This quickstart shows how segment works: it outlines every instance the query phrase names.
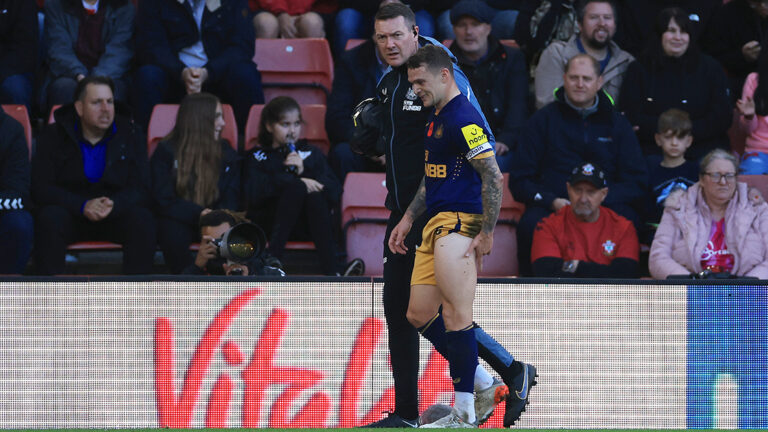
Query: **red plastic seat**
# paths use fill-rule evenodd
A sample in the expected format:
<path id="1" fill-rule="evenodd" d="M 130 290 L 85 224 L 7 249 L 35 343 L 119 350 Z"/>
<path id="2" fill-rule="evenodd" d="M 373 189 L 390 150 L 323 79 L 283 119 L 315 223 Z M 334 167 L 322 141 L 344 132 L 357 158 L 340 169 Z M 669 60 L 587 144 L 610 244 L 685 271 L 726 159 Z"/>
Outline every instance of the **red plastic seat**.
<path id="1" fill-rule="evenodd" d="M 159 104 L 154 107 L 148 128 L 147 135 L 148 156 L 151 157 L 158 143 L 164 139 L 172 130 L 175 124 L 177 112 L 178 114 L 179 104 Z M 226 104 L 222 104 L 223 116 L 226 124 L 222 132 L 222 138 L 226 140 L 235 151 L 238 151 L 237 125 L 231 105 Z"/>
<path id="2" fill-rule="evenodd" d="M 364 43 L 366 39 L 348 39 L 348 40 L 345 46 L 345 50 L 350 50 Z"/>
<path id="3" fill-rule="evenodd" d="M 342 224 L 346 241 L 347 259 L 361 258 L 365 263 L 365 275 L 379 276 L 383 274 L 383 243 L 386 231 L 386 226 L 390 211 L 384 207 L 385 198 L 387 193 L 384 173 L 374 173 L 352 172 L 346 176 L 342 201 Z"/>
<path id="4" fill-rule="evenodd" d="M 325 129 L 325 117 L 326 109 L 325 105 L 310 104 L 301 106 L 302 117 L 304 121 L 300 138 L 304 138 L 310 143 L 320 148 L 326 155 L 330 148 L 330 142 Z M 245 139 L 244 149 L 247 151 L 251 150 L 258 145 L 258 137 L 260 117 L 264 106 L 259 104 L 251 107 L 245 129 Z"/>
<path id="5" fill-rule="evenodd" d="M 758 189 L 762 195 L 764 199 L 768 200 L 768 175 L 739 175 L 738 180 L 747 184 L 752 187 Z"/>
<path id="6" fill-rule="evenodd" d="M 48 124 L 52 124 L 56 122 L 55 121 L 54 112 L 59 109 L 62 105 L 53 105 L 51 108 L 49 115 L 48 122 Z"/>
<path id="7" fill-rule="evenodd" d="M 485 277 L 500 277 L 515 276 L 519 274 L 519 268 L 517 254 L 516 226 L 525 209 L 524 205 L 515 201 L 508 187 L 508 174 L 504 174 L 504 182 L 502 202 L 500 213 L 494 232 L 494 239 L 492 253 L 483 259 L 483 268 L 479 275 Z"/>
<path id="8" fill-rule="evenodd" d="M 122 250 L 122 245 L 115 243 L 104 241 L 85 241 L 83 242 L 77 242 L 69 245 L 67 248 L 70 251 L 74 251 L 78 252 L 83 251 L 117 251 Z"/>
<path id="9" fill-rule="evenodd" d="M 2 105 L 3 110 L 10 116 L 19 122 L 23 126 L 28 148 L 30 159 L 32 152 L 32 131 L 30 119 L 25 105 L 14 105 L 10 104 L 8 105 Z"/>
<path id="10" fill-rule="evenodd" d="M 333 62 L 328 41 L 323 38 L 300 38 L 298 39 L 256 39 L 253 60 L 261 74 L 265 100 L 269 101 L 274 97 L 280 95 L 292 97 L 302 104 L 325 104 L 333 82 Z"/>

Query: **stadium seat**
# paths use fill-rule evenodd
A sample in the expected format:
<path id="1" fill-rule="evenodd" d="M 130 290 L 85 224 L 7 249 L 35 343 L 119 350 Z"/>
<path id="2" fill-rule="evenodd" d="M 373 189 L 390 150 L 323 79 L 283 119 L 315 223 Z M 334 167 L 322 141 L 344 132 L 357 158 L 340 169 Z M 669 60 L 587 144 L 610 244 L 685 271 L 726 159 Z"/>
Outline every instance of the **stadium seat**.
<path id="1" fill-rule="evenodd" d="M 292 97 L 302 104 L 325 104 L 332 85 L 333 77 L 333 62 L 328 41 L 322 38 L 301 38 L 297 39 L 256 39 L 253 60 L 261 74 L 265 100 L 269 101 L 274 97 L 280 95 Z"/>
<path id="2" fill-rule="evenodd" d="M 744 153 L 745 143 L 747 136 L 740 123 L 740 114 L 738 109 L 733 109 L 733 117 L 731 125 L 727 132 L 729 137 L 731 151 L 739 156 Z"/>
<path id="3" fill-rule="evenodd" d="M 308 142 L 318 147 L 327 155 L 330 148 L 330 142 L 327 135 L 324 122 L 326 110 L 325 105 L 313 104 L 301 105 L 302 116 L 304 123 L 300 138 L 307 139 Z M 253 105 L 250 110 L 245 130 L 245 141 L 244 148 L 247 152 L 258 145 L 258 135 L 260 118 L 264 105 Z"/>
<path id="4" fill-rule="evenodd" d="M 768 200 L 768 175 L 739 175 L 738 179 L 752 187 L 754 187 L 760 191 L 764 199 Z"/>
<path id="5" fill-rule="evenodd" d="M 9 104 L 7 105 L 2 105 L 3 110 L 10 116 L 19 122 L 23 126 L 28 148 L 30 159 L 32 154 L 32 129 L 28 112 L 25 105 L 13 105 Z"/>
<path id="6" fill-rule="evenodd" d="M 508 174 L 504 174 L 504 181 L 503 194 L 500 214 L 494 232 L 494 239 L 492 253 L 484 258 L 482 271 L 478 275 L 482 277 L 500 277 L 515 276 L 519 274 L 519 268 L 517 258 L 517 249 L 516 226 L 525 208 L 523 204 L 515 201 L 508 187 Z"/>
<path id="7" fill-rule="evenodd" d="M 387 193 L 384 173 L 374 173 L 352 172 L 347 175 L 344 185 L 344 192 L 342 196 L 342 224 L 346 245 L 347 259 L 361 258 L 365 263 L 365 275 L 379 276 L 383 275 L 383 243 L 390 211 L 383 206 Z"/>
<path id="8" fill-rule="evenodd" d="M 59 109 L 62 105 L 53 105 L 51 108 L 49 115 L 48 122 L 48 124 L 53 124 L 55 121 L 54 112 Z"/>
<path id="9" fill-rule="evenodd" d="M 148 128 L 147 138 L 148 156 L 151 157 L 158 143 L 171 132 L 175 124 L 176 116 L 179 108 L 179 104 L 159 104 L 154 107 Z M 223 115 L 226 124 L 222 132 L 222 138 L 226 140 L 235 151 L 238 151 L 237 127 L 232 106 L 227 104 L 222 104 Z"/>
<path id="10" fill-rule="evenodd" d="M 350 50 L 364 43 L 366 39 L 348 39 L 348 40 L 345 46 L 345 50 Z"/>

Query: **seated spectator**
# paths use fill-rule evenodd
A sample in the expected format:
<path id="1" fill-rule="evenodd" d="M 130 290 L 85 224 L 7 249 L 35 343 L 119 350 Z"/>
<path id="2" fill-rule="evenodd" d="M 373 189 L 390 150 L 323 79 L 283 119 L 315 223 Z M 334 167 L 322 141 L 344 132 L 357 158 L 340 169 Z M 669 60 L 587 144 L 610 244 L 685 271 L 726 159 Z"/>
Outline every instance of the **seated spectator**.
<path id="1" fill-rule="evenodd" d="M 554 90 L 563 84 L 562 77 L 566 62 L 573 56 L 580 53 L 587 53 L 600 62 L 600 73 L 603 78 L 603 90 L 607 92 L 616 103 L 620 96 L 619 92 L 625 71 L 634 58 L 628 53 L 622 50 L 612 39 L 616 31 L 616 8 L 612 0 L 585 0 L 579 3 L 577 13 L 579 32 L 567 41 L 553 41 L 542 53 L 535 74 L 536 108 L 540 108 L 554 100 Z"/>
<path id="2" fill-rule="evenodd" d="M 342 192 L 341 185 L 332 172 L 321 150 L 299 138 L 303 121 L 298 103 L 292 98 L 281 96 L 273 99 L 263 109 L 260 122 L 258 139 L 259 145 L 246 160 L 245 194 L 249 218 L 267 231 L 269 242 L 268 252 L 281 261 L 286 243 L 297 229 L 307 227 L 316 247 L 322 270 L 326 275 L 336 275 L 339 271 L 336 261 L 336 246 L 333 240 L 331 220 L 331 209 L 339 202 Z"/>
<path id="3" fill-rule="evenodd" d="M 128 118 L 115 114 L 112 81 L 107 77 L 91 75 L 78 82 L 74 103 L 63 106 L 54 113 L 55 123 L 46 126 L 39 136 L 33 161 L 32 190 L 37 210 L 35 245 L 35 261 L 39 272 L 46 275 L 63 273 L 65 269 L 65 255 L 67 246 L 76 241 L 103 240 L 121 243 L 123 247 L 123 271 L 127 274 L 151 274 L 156 242 L 155 220 L 148 206 L 149 173 L 146 157 L 146 138 Z"/>
<path id="4" fill-rule="evenodd" d="M 29 0 L 13 1 L 2 1 L 2 8 L 3 12 L 0 16 L 0 104 L 20 104 L 25 105 L 30 113 L 33 95 L 33 83 L 37 66 L 38 42 L 37 8 L 35 3 Z"/>
<path id="5" fill-rule="evenodd" d="M 237 210 L 240 191 L 240 158 L 227 142 L 221 139 L 221 132 L 225 125 L 219 100 L 213 95 L 206 93 L 198 93 L 186 96 L 180 105 L 173 130 L 158 146 L 151 158 L 152 188 L 158 220 L 158 238 L 167 266 L 172 273 L 179 273 L 192 263 L 192 257 L 189 251 L 189 245 L 199 239 L 198 219 L 213 209 L 224 209 Z"/>
<path id="6" fill-rule="evenodd" d="M 509 172 L 511 167 L 512 153 L 520 129 L 528 116 L 528 72 L 524 56 L 519 49 L 505 46 L 492 36 L 492 26 L 493 10 L 480 0 L 462 0 L 451 9 L 451 20 L 456 37 L 455 41 L 451 46 L 451 50 L 456 57 L 459 65 L 465 73 L 496 138 L 495 152 L 498 165 L 502 172 Z"/>
<path id="7" fill-rule="evenodd" d="M 604 205 L 638 225 L 639 221 L 637 210 L 642 204 L 647 182 L 647 173 L 636 137 L 629 122 L 615 109 L 607 96 L 599 91 L 602 84 L 597 60 L 586 54 L 577 54 L 566 65 L 563 88 L 556 90 L 555 101 L 535 113 L 521 131 L 510 177 L 510 188 L 516 200 L 525 204 L 526 209 L 517 226 L 518 252 L 521 274 L 530 276 L 530 253 L 534 230 L 538 221 L 568 204 L 566 185 L 572 167 L 590 161 L 603 168 L 611 192 Z"/>
<path id="8" fill-rule="evenodd" d="M 335 40 L 334 47 L 337 54 L 343 52 L 349 39 L 365 39 L 371 37 L 375 13 L 381 5 L 394 2 L 403 3 L 410 6 L 414 12 L 416 19 L 416 26 L 420 35 L 430 37 L 435 36 L 435 20 L 426 8 L 429 2 L 428 0 L 339 0 L 340 9 L 335 19 Z"/>
<path id="9" fill-rule="evenodd" d="M 154 105 L 158 103 L 178 103 L 184 95 L 203 91 L 214 93 L 227 103 L 232 104 L 238 127 L 242 130 L 245 126 L 250 107 L 264 102 L 260 74 L 252 60 L 255 40 L 253 26 L 250 22 L 246 0 L 221 0 L 217 1 L 197 0 L 154 0 L 141 2 L 136 19 L 136 54 L 139 65 L 133 95 L 137 122 L 146 128 Z"/>
<path id="10" fill-rule="evenodd" d="M 618 18 L 622 25 L 616 37 L 617 43 L 634 56 L 639 57 L 650 41 L 656 37 L 653 30 L 655 21 L 663 9 L 677 7 L 684 11 L 684 15 L 688 17 L 690 25 L 688 29 L 692 43 L 699 45 L 712 26 L 712 21 L 719 13 L 724 0 L 646 0 L 642 1 L 626 0 L 621 3 L 622 12 Z"/>
<path id="11" fill-rule="evenodd" d="M 255 12 L 253 23 L 257 38 L 324 38 L 326 34 L 325 30 L 324 17 L 329 20 L 332 13 L 337 9 L 334 1 L 324 0 L 249 0 L 250 11 Z"/>
<path id="12" fill-rule="evenodd" d="M 768 205 L 762 200 L 751 199 L 746 183 L 737 182 L 738 162 L 734 155 L 717 148 L 705 156 L 701 163 L 699 181 L 684 192 L 669 197 L 650 251 L 649 264 L 651 276 L 656 279 L 664 279 L 671 275 L 688 275 L 702 272 L 715 273 L 728 273 L 732 275 L 754 277 L 762 279 L 768 278 Z"/>
<path id="13" fill-rule="evenodd" d="M 568 41 L 577 31 L 576 0 L 553 0 L 549 1 L 533 0 L 521 0 L 514 33 L 514 38 L 525 54 L 529 64 L 537 64 L 539 56 L 544 48 L 554 41 Z"/>
<path id="14" fill-rule="evenodd" d="M 279 268 L 268 265 L 268 254 L 255 255 L 247 264 L 229 262 L 220 256 L 219 247 L 213 241 L 219 240 L 233 227 L 241 223 L 250 222 L 241 215 L 225 209 L 211 211 L 202 215 L 199 221 L 201 241 L 194 263 L 183 270 L 182 274 L 195 275 L 240 275 L 244 276 L 253 275 L 285 276 L 284 272 Z"/>
<path id="15" fill-rule="evenodd" d="M 30 169 L 29 152 L 23 127 L 14 119 L 0 109 L 0 236 L 4 245 L 0 250 L 0 274 L 23 274 L 32 249 L 33 239 L 33 219 L 28 211 L 30 190 Z"/>
<path id="16" fill-rule="evenodd" d="M 128 0 L 47 0 L 45 6 L 45 31 L 48 50 L 47 54 L 48 74 L 47 102 L 48 106 L 68 104 L 72 102 L 75 89 L 78 81 L 89 75 L 109 76 L 115 84 L 115 100 L 127 102 L 128 82 L 128 74 L 133 56 L 133 29 L 135 12 L 134 5 Z"/>
<path id="17" fill-rule="evenodd" d="M 732 0 L 723 6 L 719 13 L 713 17 L 712 24 L 707 33 L 703 46 L 726 70 L 730 79 L 732 93 L 738 96 L 748 74 L 757 71 L 758 65 L 758 58 L 761 51 L 764 35 L 768 34 L 768 4 L 760 0 Z"/>
<path id="18" fill-rule="evenodd" d="M 638 260 L 639 256 L 639 245 L 635 228 L 630 221 L 602 205 L 609 191 L 604 172 L 594 164 L 588 162 L 573 169 L 566 185 L 570 204 L 539 222 L 534 233 L 531 257 L 534 276 L 543 277 L 635 278 L 639 276 Z"/>
<path id="19" fill-rule="evenodd" d="M 759 68 L 758 72 L 749 74 L 744 85 L 741 97 L 735 104 L 740 115 L 738 124 L 746 134 L 745 147 L 739 168 L 741 173 L 750 175 L 763 174 L 768 174 L 768 86 L 761 82 L 761 77 L 768 77 L 768 50 L 760 52 Z"/>
<path id="20" fill-rule="evenodd" d="M 699 51 L 691 37 L 692 25 L 686 12 L 679 8 L 668 8 L 661 11 L 654 28 L 654 38 L 650 40 L 647 51 L 627 69 L 621 91 L 620 108 L 635 127 L 645 154 L 658 154 L 659 150 L 653 141 L 660 114 L 670 108 L 677 108 L 688 112 L 692 120 L 694 144 L 688 151 L 689 158 L 696 161 L 713 148 L 729 148 L 727 132 L 732 120 L 733 115 L 727 80 L 722 68 L 715 60 Z"/>
<path id="21" fill-rule="evenodd" d="M 500 40 L 509 39 L 514 39 L 514 32 L 517 19 L 519 13 L 518 9 L 520 0 L 473 0 L 487 4 L 491 11 L 491 35 L 495 38 Z M 435 14 L 436 16 L 437 34 L 441 40 L 452 39 L 457 39 L 453 29 L 453 24 L 450 19 L 450 15 L 452 7 L 449 2 L 437 2 L 440 6 L 439 12 Z"/>
<path id="22" fill-rule="evenodd" d="M 333 85 L 328 100 L 325 121 L 326 130 L 332 146 L 329 156 L 329 162 L 336 177 L 343 183 L 348 173 L 353 171 L 372 172 L 381 172 L 384 168 L 384 157 L 367 157 L 352 151 L 349 144 L 353 134 L 354 126 L 351 114 L 358 103 L 364 99 L 375 96 L 376 85 L 388 65 L 380 61 L 378 50 L 372 39 L 368 38 L 363 44 L 343 52 L 338 56 L 335 64 Z"/>
<path id="23" fill-rule="evenodd" d="M 642 230 L 644 241 L 650 244 L 656 227 L 661 219 L 666 198 L 673 192 L 677 190 L 685 190 L 698 180 L 698 163 L 685 159 L 685 151 L 691 146 L 693 139 L 691 132 L 692 124 L 689 115 L 684 111 L 673 108 L 666 111 L 660 115 L 655 141 L 662 151 L 662 155 L 651 155 L 647 157 L 649 177 L 645 220 L 646 224 Z"/>

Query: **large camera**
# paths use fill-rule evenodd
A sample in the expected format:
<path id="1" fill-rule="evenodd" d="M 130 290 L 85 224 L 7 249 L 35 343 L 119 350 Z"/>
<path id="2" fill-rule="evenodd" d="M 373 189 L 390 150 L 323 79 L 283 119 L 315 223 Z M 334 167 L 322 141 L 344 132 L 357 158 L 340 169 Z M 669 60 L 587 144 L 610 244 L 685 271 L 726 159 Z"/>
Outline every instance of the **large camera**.
<path id="1" fill-rule="evenodd" d="M 252 258 L 260 256 L 264 252 L 266 245 L 266 237 L 262 229 L 257 225 L 250 223 L 240 223 L 228 230 L 221 238 L 213 240 L 218 256 L 228 261 L 240 264 L 247 265 Z"/>

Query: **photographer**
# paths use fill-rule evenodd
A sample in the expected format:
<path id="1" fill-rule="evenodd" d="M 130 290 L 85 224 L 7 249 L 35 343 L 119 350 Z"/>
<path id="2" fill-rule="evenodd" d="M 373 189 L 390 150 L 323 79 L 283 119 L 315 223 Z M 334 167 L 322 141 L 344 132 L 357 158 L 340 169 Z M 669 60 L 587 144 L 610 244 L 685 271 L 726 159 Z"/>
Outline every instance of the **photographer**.
<path id="1" fill-rule="evenodd" d="M 292 235 L 306 236 L 305 227 L 309 228 L 309 235 L 315 244 L 322 269 L 325 275 L 352 274 L 341 269 L 336 260 L 336 248 L 332 236 L 331 209 L 338 204 L 342 191 L 341 184 L 331 171 L 327 161 L 321 150 L 299 138 L 303 122 L 300 107 L 293 98 L 281 96 L 271 100 L 263 109 L 260 121 L 258 138 L 259 146 L 246 158 L 244 190 L 248 216 L 268 232 L 269 252 L 278 260 L 282 259 L 286 243 Z"/>
<path id="2" fill-rule="evenodd" d="M 266 265 L 265 261 L 269 261 L 267 252 L 258 253 L 245 264 L 230 262 L 219 255 L 221 245 L 217 244 L 227 232 L 237 225 L 249 221 L 238 214 L 227 210 L 213 210 L 200 217 L 199 223 L 201 230 L 201 243 L 193 264 L 184 269 L 182 274 L 191 275 L 225 275 L 230 276 L 239 275 L 243 276 L 254 275 L 286 276 L 284 272 L 278 268 Z"/>

